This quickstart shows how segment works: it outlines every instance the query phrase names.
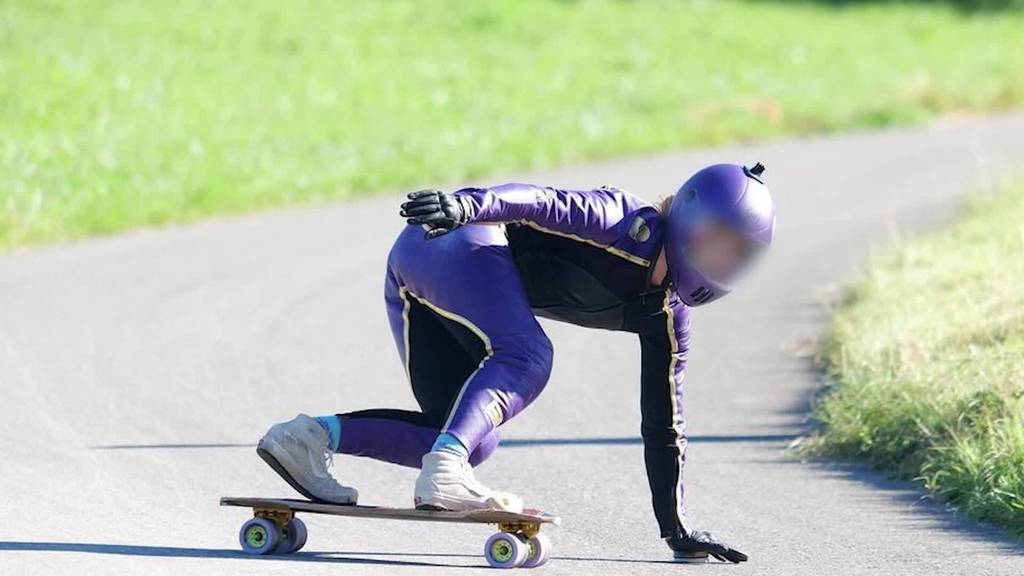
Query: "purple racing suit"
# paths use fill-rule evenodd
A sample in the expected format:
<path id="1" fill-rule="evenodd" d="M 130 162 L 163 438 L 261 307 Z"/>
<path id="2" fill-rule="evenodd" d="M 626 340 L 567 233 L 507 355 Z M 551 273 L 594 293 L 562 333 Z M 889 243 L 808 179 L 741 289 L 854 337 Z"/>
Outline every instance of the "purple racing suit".
<path id="1" fill-rule="evenodd" d="M 515 183 L 488 188 L 466 188 L 455 194 L 469 214 L 469 224 L 436 239 L 426 240 L 422 227 L 408 226 L 400 235 L 389 256 L 385 291 L 386 308 L 394 337 L 421 411 L 367 410 L 342 414 L 341 452 L 416 467 L 441 431 L 454 435 L 470 450 L 473 465 L 482 461 L 499 445 L 498 427 L 529 405 L 543 389 L 551 371 L 553 348 L 535 316 L 559 320 L 586 327 L 638 333 L 641 353 L 641 432 L 654 510 L 663 538 L 685 526 L 682 478 L 686 441 L 681 388 L 689 341 L 689 310 L 672 290 L 651 285 L 651 274 L 664 240 L 664 221 L 655 206 L 611 186 L 588 191 L 565 190 Z"/>

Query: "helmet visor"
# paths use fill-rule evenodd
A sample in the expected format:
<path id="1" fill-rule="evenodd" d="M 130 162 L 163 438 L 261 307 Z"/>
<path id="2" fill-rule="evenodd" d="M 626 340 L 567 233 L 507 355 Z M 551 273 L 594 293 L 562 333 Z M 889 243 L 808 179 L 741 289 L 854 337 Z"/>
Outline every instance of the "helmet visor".
<path id="1" fill-rule="evenodd" d="M 707 278 L 722 285 L 731 286 L 750 269 L 752 265 L 764 251 L 764 246 L 748 238 L 732 227 L 715 218 L 702 218 L 692 230 L 685 251 L 690 264 L 696 268 Z"/>

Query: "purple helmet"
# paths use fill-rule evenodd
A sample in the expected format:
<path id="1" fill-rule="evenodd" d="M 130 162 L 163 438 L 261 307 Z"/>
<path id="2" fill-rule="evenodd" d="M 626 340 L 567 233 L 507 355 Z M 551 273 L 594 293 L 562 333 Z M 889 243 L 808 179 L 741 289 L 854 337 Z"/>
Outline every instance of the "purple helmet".
<path id="1" fill-rule="evenodd" d="M 736 279 L 762 251 L 771 244 L 774 232 L 775 212 L 771 197 L 762 177 L 764 166 L 759 163 L 750 168 L 732 164 L 717 164 L 703 168 L 692 176 L 679 189 L 672 200 L 667 216 L 666 254 L 669 271 L 668 277 L 678 295 L 687 306 L 695 306 L 709 303 L 730 292 Z M 709 221 L 722 225 L 738 234 L 749 248 L 740 264 L 728 274 L 715 275 L 708 270 L 702 270 L 691 256 L 697 231 Z"/>

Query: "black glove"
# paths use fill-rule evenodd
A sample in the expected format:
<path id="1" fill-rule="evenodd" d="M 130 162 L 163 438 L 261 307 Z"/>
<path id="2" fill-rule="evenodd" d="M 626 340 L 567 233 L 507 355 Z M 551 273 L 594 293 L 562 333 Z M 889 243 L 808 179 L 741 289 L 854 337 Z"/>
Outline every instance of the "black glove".
<path id="1" fill-rule="evenodd" d="M 736 563 L 747 561 L 748 557 L 740 551 L 736 550 L 729 545 L 718 541 L 707 531 L 692 531 L 687 534 L 682 532 L 674 536 L 666 538 L 666 542 L 673 551 L 677 560 L 705 558 L 710 555 L 721 561 Z"/>
<path id="2" fill-rule="evenodd" d="M 468 216 L 462 205 L 454 196 L 438 190 L 422 190 L 408 194 L 408 201 L 401 205 L 401 216 L 407 219 L 409 225 L 426 225 L 429 229 L 425 235 L 428 240 L 445 234 L 461 226 L 467 222 Z"/>

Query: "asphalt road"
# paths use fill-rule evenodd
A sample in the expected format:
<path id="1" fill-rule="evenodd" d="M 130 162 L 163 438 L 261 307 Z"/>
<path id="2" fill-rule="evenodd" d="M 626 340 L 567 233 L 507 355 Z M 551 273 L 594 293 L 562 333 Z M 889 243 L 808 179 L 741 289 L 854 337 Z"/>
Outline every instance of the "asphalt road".
<path id="1" fill-rule="evenodd" d="M 381 292 L 385 254 L 402 223 L 395 215 L 398 195 L 318 208 L 252 215 L 0 256 L 0 575 L 48 574 L 459 574 L 484 565 L 480 553 L 488 528 L 311 517 L 307 550 L 287 559 L 246 557 L 237 552 L 236 531 L 247 512 L 217 507 L 220 495 L 291 495 L 290 489 L 256 457 L 252 445 L 269 425 L 303 411 L 314 414 L 379 406 L 412 407 L 412 399 L 386 326 Z M 544 183 L 582 187 L 613 183 L 653 199 L 673 190 L 683 176 L 710 160 L 764 161 L 779 208 L 777 248 L 745 289 L 696 313 L 686 402 L 692 436 L 686 478 L 691 518 L 751 555 L 745 566 L 670 565 L 651 514 L 638 434 L 638 350 L 634 337 L 545 323 L 557 350 L 553 379 L 537 403 L 504 428 L 507 442 L 478 472 L 485 482 L 522 493 L 530 503 L 562 514 L 565 524 L 551 532 L 557 548 L 546 574 L 961 574 L 1024 574 L 1024 548 L 993 529 L 975 526 L 925 499 L 912 487 L 857 466 L 799 462 L 785 448 L 804 428 L 807 405 L 821 383 L 806 353 L 827 317 L 826 305 L 874 248 L 900 234 L 948 219 L 966 192 L 989 185 L 1024 164 L 1024 115 L 1011 116 L 950 122 L 928 128 L 824 137 L 604 163 L 516 177 Z M 343 478 L 359 487 L 365 503 L 409 505 L 414 471 L 340 456 L 335 465 Z"/>

